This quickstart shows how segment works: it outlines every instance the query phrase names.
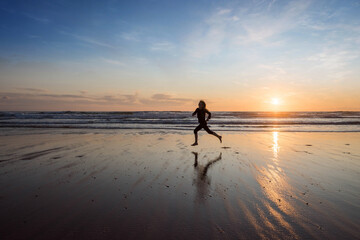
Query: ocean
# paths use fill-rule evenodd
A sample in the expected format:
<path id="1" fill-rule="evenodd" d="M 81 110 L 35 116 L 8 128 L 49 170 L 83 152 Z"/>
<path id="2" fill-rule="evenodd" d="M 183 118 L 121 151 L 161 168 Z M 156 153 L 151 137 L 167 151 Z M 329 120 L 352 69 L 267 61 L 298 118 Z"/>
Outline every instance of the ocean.
<path id="1" fill-rule="evenodd" d="M 47 112 L 8 112 L 0 112 L 0 128 L 53 128 L 96 129 L 149 129 L 172 130 L 193 130 L 197 125 L 197 118 L 191 116 L 192 112 L 182 111 L 147 111 L 125 112 L 89 112 L 69 111 Z M 208 124 L 210 128 L 216 131 L 254 131 L 258 132 L 265 131 L 302 132 L 360 132 L 360 112 L 347 112 L 343 111 L 339 112 L 238 112 L 221 111 L 212 113 L 212 117 Z"/>

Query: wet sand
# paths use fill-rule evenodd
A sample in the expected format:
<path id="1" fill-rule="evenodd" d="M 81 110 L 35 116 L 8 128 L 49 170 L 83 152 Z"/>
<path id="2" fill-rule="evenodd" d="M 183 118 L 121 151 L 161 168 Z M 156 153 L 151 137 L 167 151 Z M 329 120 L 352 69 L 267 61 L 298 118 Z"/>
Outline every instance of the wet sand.
<path id="1" fill-rule="evenodd" d="M 300 133 L 278 132 L 250 133 L 225 133 L 222 145 L 213 137 L 203 133 L 199 137 L 199 145 L 195 147 L 189 145 L 194 141 L 191 132 L 166 132 L 117 130 L 2 129 L 0 136 L 0 235 L 2 239 L 360 239 L 360 133 Z"/>

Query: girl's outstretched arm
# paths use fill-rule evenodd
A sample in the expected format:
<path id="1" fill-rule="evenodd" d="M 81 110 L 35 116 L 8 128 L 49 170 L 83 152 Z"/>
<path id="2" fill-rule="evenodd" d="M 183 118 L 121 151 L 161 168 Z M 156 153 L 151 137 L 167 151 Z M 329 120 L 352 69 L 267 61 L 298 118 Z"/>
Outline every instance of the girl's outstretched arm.
<path id="1" fill-rule="evenodd" d="M 192 114 L 192 116 L 196 115 L 196 114 L 198 110 L 198 107 Z"/>

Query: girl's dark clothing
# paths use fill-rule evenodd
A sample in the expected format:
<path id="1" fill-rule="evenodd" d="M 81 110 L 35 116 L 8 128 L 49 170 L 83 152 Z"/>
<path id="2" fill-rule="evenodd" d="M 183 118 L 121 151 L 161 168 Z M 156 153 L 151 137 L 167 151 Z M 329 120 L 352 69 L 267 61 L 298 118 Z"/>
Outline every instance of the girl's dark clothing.
<path id="1" fill-rule="evenodd" d="M 208 119 L 212 118 L 211 117 L 211 113 L 206 109 L 201 109 L 197 108 L 194 112 L 193 115 L 197 114 L 197 116 L 199 124 L 194 130 L 195 135 L 199 130 L 201 130 L 203 127 L 205 131 L 210 134 L 211 134 L 215 133 L 209 129 L 206 122 L 205 118 L 206 112 L 208 115 Z"/>
<path id="2" fill-rule="evenodd" d="M 206 124 L 205 116 L 206 112 L 208 115 L 208 119 L 212 118 L 211 117 L 211 113 L 206 109 L 201 109 L 198 108 L 194 111 L 193 115 L 197 114 L 198 122 L 200 123 L 204 123 Z"/>

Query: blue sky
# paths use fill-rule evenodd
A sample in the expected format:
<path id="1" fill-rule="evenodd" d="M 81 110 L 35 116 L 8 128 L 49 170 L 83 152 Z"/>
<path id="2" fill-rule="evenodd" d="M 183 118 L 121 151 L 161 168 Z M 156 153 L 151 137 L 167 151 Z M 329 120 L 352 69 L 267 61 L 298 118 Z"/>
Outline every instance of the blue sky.
<path id="1" fill-rule="evenodd" d="M 360 88 L 360 1 L 278 1 L 272 0 L 228 1 L 58 1 L 1 1 L 0 6 L 0 109 L 7 110 L 191 110 L 199 99 L 206 99 L 215 110 L 359 110 L 360 102 L 358 95 Z M 271 105 L 271 98 L 279 98 L 279 106 Z"/>

